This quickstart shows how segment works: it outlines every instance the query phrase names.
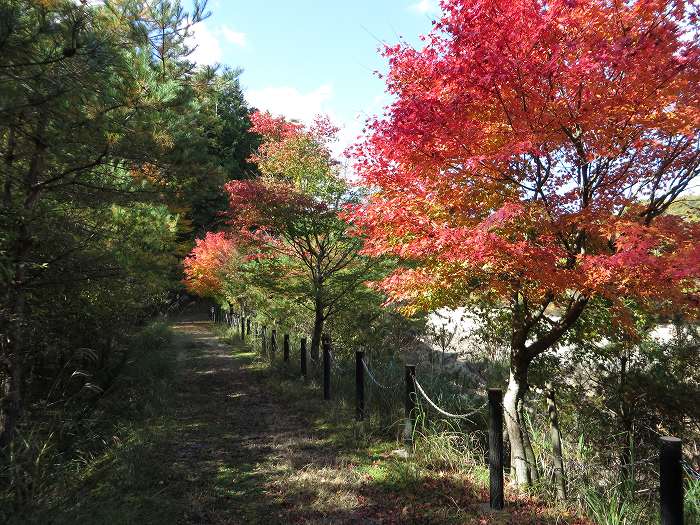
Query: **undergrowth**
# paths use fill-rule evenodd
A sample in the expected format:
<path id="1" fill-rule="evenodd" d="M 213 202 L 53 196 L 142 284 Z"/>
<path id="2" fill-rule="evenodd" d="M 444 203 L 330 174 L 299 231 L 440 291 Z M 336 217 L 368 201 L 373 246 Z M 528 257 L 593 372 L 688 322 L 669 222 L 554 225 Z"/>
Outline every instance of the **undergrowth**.
<path id="1" fill-rule="evenodd" d="M 138 464 L 140 471 L 139 451 L 148 440 L 143 429 L 143 421 L 162 417 L 170 403 L 172 380 L 178 363 L 167 350 L 171 341 L 171 332 L 164 323 L 154 323 L 123 340 L 123 359 L 117 376 L 109 381 L 109 386 L 103 390 L 98 385 L 81 389 L 77 395 L 61 400 L 48 411 L 41 407 L 42 418 L 33 418 L 30 410 L 16 442 L 2 461 L 3 490 L 0 494 L 0 523 L 61 523 L 61 516 L 70 514 L 68 509 L 87 504 L 82 493 L 86 479 L 93 477 L 91 490 L 98 492 L 103 489 L 98 478 L 104 477 L 104 471 L 119 464 L 133 471 Z"/>

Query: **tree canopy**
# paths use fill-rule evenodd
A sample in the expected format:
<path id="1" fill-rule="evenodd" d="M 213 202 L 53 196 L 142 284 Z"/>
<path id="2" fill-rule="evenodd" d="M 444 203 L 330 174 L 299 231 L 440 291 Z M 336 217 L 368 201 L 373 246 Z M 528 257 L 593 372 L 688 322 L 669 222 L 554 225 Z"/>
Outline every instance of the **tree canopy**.
<path id="1" fill-rule="evenodd" d="M 664 212 L 699 174 L 700 49 L 692 36 L 695 7 L 691 2 L 658 0 L 618 4 L 594 0 L 564 1 L 454 1 L 442 2 L 444 13 L 420 50 L 404 44 L 384 49 L 390 65 L 386 89 L 397 98 L 385 115 L 370 122 L 368 139 L 356 148 L 357 168 L 364 183 L 374 189 L 367 203 L 357 206 L 353 220 L 358 231 L 367 236 L 364 253 L 377 256 L 393 255 L 407 262 L 383 281 L 383 290 L 410 310 L 457 306 L 479 297 L 510 309 L 513 377 L 526 389 L 528 362 L 561 340 L 593 298 L 603 298 L 615 307 L 618 322 L 627 320 L 630 302 L 697 315 L 697 283 L 700 276 L 699 224 Z M 519 466 L 519 481 L 524 481 L 524 460 Z M 517 443 L 514 429 L 510 431 L 511 444 Z"/>

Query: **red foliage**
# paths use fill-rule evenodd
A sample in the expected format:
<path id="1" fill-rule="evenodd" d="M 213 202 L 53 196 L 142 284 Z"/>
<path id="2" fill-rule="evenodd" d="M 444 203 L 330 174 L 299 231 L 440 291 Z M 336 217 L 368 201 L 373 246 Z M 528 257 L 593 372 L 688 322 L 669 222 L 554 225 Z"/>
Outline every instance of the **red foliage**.
<path id="1" fill-rule="evenodd" d="M 300 191 L 291 183 L 279 181 L 249 180 L 245 181 L 232 181 L 226 184 L 225 189 L 229 196 L 228 223 L 231 227 L 231 235 L 235 237 L 237 242 L 244 243 L 257 258 L 267 253 L 284 253 L 296 257 L 299 246 L 289 244 L 290 236 L 301 235 L 306 231 L 303 221 L 312 221 L 314 216 L 319 217 L 328 210 L 326 206 Z M 293 225 L 299 221 L 298 229 Z"/>
<path id="2" fill-rule="evenodd" d="M 307 127 L 299 123 L 289 121 L 282 117 L 275 117 L 267 112 L 257 112 L 251 116 L 253 124 L 252 130 L 261 135 L 263 140 L 257 151 L 251 157 L 251 161 L 257 163 L 260 171 L 264 176 L 281 177 L 298 182 L 304 177 L 322 176 L 331 167 L 329 144 L 335 141 L 338 130 L 327 117 L 318 116 L 312 125 Z"/>
<path id="3" fill-rule="evenodd" d="M 304 128 L 301 124 L 288 121 L 283 117 L 274 117 L 268 112 L 264 112 L 256 111 L 251 117 L 252 126 L 251 131 L 262 136 L 267 140 L 280 140 L 294 136 Z"/>
<path id="4" fill-rule="evenodd" d="M 369 138 L 354 151 L 362 181 L 376 190 L 366 204 L 350 211 L 357 230 L 367 236 L 365 252 L 372 255 L 392 254 L 412 262 L 413 269 L 397 271 L 382 284 L 394 300 L 406 300 L 418 307 L 434 307 L 462 300 L 474 287 L 509 301 L 518 293 L 532 304 L 566 302 L 574 291 L 582 297 L 604 296 L 614 301 L 626 297 L 694 304 L 700 269 L 700 225 L 665 214 L 669 205 L 699 172 L 700 52 L 696 40 L 685 35 L 693 7 L 684 0 L 638 0 L 621 4 L 598 0 L 443 0 L 444 15 L 419 51 L 403 44 L 385 49 L 390 65 L 387 88 L 396 98 L 384 117 L 369 122 Z M 438 292 L 455 289 L 455 295 Z"/>

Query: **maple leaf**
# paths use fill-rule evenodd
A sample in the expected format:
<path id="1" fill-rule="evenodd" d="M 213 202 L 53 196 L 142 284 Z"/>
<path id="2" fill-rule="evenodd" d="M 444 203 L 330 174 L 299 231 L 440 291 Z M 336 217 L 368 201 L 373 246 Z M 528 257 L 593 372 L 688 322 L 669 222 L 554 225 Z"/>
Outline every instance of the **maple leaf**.
<path id="1" fill-rule="evenodd" d="M 649 304 L 673 301 L 678 308 L 697 305 L 694 282 L 700 277 L 699 226 L 663 214 L 670 204 L 699 173 L 700 51 L 696 41 L 683 36 L 683 9 L 668 0 L 637 1 L 618 6 L 599 0 L 567 1 L 453 0 L 442 3 L 444 13 L 421 50 L 402 44 L 383 49 L 390 66 L 386 88 L 396 99 L 383 117 L 369 120 L 367 138 L 353 149 L 355 168 L 372 192 L 367 203 L 348 211 L 355 232 L 366 237 L 364 253 L 371 256 L 393 255 L 411 264 L 412 272 L 401 269 L 380 284 L 392 299 L 414 309 L 455 305 L 461 299 L 441 289 L 462 288 L 462 301 L 475 292 L 467 283 L 478 281 L 484 294 L 509 303 L 518 293 L 535 306 L 544 300 L 566 306 L 573 294 L 584 297 L 603 296 L 616 302 L 621 296 L 641 298 Z"/>

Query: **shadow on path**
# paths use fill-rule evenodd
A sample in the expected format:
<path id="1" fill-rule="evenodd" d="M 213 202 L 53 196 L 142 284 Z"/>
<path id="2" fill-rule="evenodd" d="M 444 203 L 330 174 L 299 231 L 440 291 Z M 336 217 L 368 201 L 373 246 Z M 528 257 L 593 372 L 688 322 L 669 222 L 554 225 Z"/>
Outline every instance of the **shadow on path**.
<path id="1" fill-rule="evenodd" d="M 313 385 L 304 385 L 289 373 L 286 378 L 259 362 L 249 346 L 239 342 L 229 346 L 214 335 L 212 324 L 193 313 L 172 322 L 175 336 L 170 357 L 179 362 L 165 413 L 137 428 L 134 439 L 92 468 L 83 494 L 50 523 L 74 523 L 68 515 L 90 515 L 89 523 L 130 524 L 391 524 L 536 524 L 573 523 L 550 517 L 533 506 L 513 506 L 508 514 L 493 515 L 483 512 L 482 502 L 486 500 L 485 488 L 453 473 L 420 469 L 388 453 L 393 443 L 361 445 L 353 431 L 351 412 L 337 404 L 323 404 Z"/>

